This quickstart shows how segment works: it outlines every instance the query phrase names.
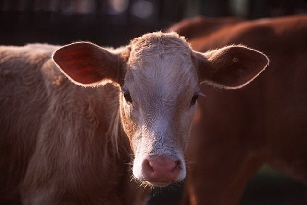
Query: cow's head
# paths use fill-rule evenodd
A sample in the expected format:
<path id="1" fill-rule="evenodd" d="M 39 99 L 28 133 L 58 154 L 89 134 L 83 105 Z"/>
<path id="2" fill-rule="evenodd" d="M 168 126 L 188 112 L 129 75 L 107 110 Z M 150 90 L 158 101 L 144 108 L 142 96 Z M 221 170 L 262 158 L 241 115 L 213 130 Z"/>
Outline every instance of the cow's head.
<path id="1" fill-rule="evenodd" d="M 84 86 L 94 86 L 110 82 L 120 86 L 120 110 L 123 127 L 130 141 L 132 150 L 135 156 L 133 164 L 133 173 L 135 178 L 153 185 L 162 187 L 174 182 L 184 180 L 186 173 L 184 155 L 189 136 L 191 124 L 198 98 L 201 93 L 199 86 L 200 82 L 206 82 L 219 87 L 229 89 L 238 88 L 246 84 L 256 77 L 268 64 L 268 60 L 265 55 L 255 50 L 242 46 L 230 46 L 204 53 L 193 51 L 185 39 L 174 33 L 166 34 L 159 32 L 144 35 L 131 41 L 130 45 L 124 48 L 116 50 L 108 50 L 87 42 L 78 42 L 62 47 L 54 53 L 53 59 L 62 71 L 72 82 Z"/>

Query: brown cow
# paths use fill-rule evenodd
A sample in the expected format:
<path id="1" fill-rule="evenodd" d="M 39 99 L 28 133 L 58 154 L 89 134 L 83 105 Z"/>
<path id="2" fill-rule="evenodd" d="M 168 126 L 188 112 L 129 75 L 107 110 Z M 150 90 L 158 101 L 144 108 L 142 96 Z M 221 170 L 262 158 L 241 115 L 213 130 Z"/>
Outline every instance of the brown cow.
<path id="1" fill-rule="evenodd" d="M 200 92 L 199 82 L 207 82 L 221 88 L 240 88 L 256 77 L 268 64 L 267 56 L 257 51 L 243 46 L 230 46 L 204 53 L 194 52 L 185 40 L 174 33 L 166 34 L 157 31 L 132 40 L 129 46 L 116 49 L 106 49 L 88 42 L 79 42 L 61 47 L 46 45 L 29 45 L 22 47 L 4 46 L 0 47 L 0 190 L 0 204 L 22 203 L 26 205 L 108 204 L 145 204 L 146 192 L 140 185 L 162 187 L 185 178 L 186 173 L 184 157 L 197 98 Z M 130 182 L 132 173 L 135 179 Z"/>
<path id="2" fill-rule="evenodd" d="M 267 54 L 270 59 L 270 65 L 262 75 L 255 81 L 242 89 L 230 91 L 221 90 L 205 85 L 201 85 L 201 91 L 208 97 L 199 101 L 199 108 L 196 113 L 192 128 L 190 145 L 187 151 L 191 164 L 186 185 L 186 195 L 183 204 L 195 204 L 233 205 L 238 203 L 248 179 L 253 176 L 260 166 L 266 163 L 286 174 L 307 182 L 307 48 L 307 15 L 237 22 L 222 26 L 207 35 L 199 36 L 187 31 L 197 30 L 201 33 L 206 33 L 205 30 L 212 30 L 212 24 L 208 24 L 205 18 L 201 21 L 193 19 L 190 24 L 186 21 L 171 28 L 173 30 L 185 35 L 194 49 L 202 51 L 239 43 L 255 48 Z M 216 19 L 217 27 L 221 21 Z"/>

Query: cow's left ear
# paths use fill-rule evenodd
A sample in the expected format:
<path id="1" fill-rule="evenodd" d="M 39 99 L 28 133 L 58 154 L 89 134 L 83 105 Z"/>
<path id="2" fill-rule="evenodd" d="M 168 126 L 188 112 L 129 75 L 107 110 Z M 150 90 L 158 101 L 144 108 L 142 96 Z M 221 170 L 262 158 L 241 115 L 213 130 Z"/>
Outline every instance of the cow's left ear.
<path id="1" fill-rule="evenodd" d="M 193 57 L 194 63 L 197 69 L 200 82 L 206 82 L 213 85 L 223 88 L 230 89 L 234 89 L 239 88 L 247 84 L 260 74 L 270 62 L 266 55 L 256 50 L 240 45 L 233 45 L 214 50 L 204 53 L 194 52 Z"/>
<path id="2" fill-rule="evenodd" d="M 62 47 L 57 50 L 53 53 L 53 60 L 64 74 L 73 82 L 76 84 L 84 86 L 93 86 L 110 82 L 118 84 L 122 84 L 124 69 L 125 62 L 121 54 L 113 53 L 110 51 L 89 42 L 77 42 Z"/>

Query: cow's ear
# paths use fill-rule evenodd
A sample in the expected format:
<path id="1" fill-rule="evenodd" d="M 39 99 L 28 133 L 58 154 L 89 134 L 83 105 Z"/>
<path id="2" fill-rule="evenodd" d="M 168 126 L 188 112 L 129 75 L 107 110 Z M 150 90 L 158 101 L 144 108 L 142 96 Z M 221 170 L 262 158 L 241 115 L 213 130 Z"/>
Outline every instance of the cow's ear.
<path id="1" fill-rule="evenodd" d="M 120 53 L 118 54 L 114 53 L 96 45 L 88 42 L 77 42 L 62 47 L 55 51 L 53 55 L 53 60 L 64 74 L 73 82 L 76 84 L 84 86 L 93 86 L 103 84 L 109 82 L 118 84 L 122 84 L 124 70 L 125 68 L 125 62 Z"/>
<path id="2" fill-rule="evenodd" d="M 234 89 L 239 88 L 247 84 L 255 78 L 259 73 L 263 71 L 268 64 L 269 60 L 266 55 L 256 50 L 241 45 L 231 46 L 223 47 L 223 48 L 202 53 L 194 52 L 194 63 L 198 71 L 198 75 L 200 82 L 206 82 L 213 85 L 223 88 L 230 89 Z"/>

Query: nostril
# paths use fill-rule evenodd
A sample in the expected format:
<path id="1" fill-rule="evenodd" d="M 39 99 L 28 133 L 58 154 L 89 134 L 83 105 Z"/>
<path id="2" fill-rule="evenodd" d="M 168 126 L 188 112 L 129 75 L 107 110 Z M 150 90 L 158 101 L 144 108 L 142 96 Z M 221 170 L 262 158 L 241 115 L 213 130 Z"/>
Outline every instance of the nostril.
<path id="1" fill-rule="evenodd" d="M 175 167 L 170 171 L 172 172 L 176 170 L 181 168 L 181 164 L 180 160 L 176 160 L 178 161 L 175 161 Z"/>
<path id="2" fill-rule="evenodd" d="M 150 161 L 146 159 L 147 160 L 144 160 L 143 164 L 143 168 L 145 172 L 149 173 L 153 173 L 154 171 L 154 169 L 151 165 Z"/>

